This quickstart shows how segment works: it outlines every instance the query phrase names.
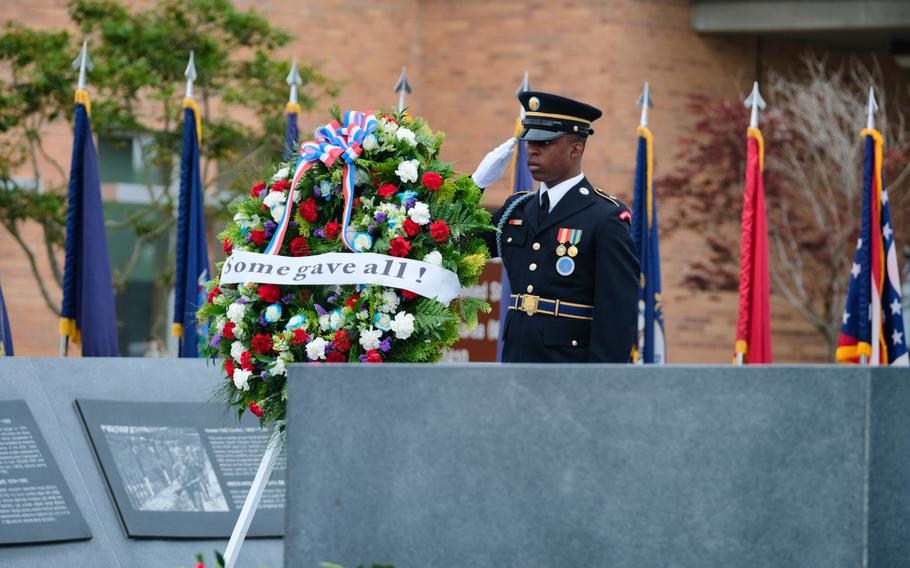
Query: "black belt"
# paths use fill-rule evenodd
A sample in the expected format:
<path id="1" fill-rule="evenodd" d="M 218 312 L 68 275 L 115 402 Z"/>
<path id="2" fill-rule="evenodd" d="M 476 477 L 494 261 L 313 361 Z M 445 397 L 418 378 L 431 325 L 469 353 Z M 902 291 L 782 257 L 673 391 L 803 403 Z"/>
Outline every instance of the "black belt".
<path id="1" fill-rule="evenodd" d="M 525 312 L 529 316 L 539 314 L 576 319 L 593 320 L 593 306 L 543 298 L 535 295 L 525 294 L 512 294 L 509 309 Z"/>

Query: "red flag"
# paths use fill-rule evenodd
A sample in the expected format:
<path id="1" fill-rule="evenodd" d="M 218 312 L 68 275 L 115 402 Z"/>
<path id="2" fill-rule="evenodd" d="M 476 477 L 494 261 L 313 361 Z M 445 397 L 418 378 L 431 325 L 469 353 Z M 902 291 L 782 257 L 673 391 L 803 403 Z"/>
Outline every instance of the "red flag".
<path id="1" fill-rule="evenodd" d="M 770 315 L 770 288 L 768 262 L 767 224 L 765 206 L 765 199 L 762 175 L 763 163 L 763 140 L 760 130 L 749 127 L 747 139 L 747 159 L 744 201 L 742 220 L 739 302 L 735 349 L 736 354 L 743 353 L 743 363 L 758 364 L 772 362 Z"/>

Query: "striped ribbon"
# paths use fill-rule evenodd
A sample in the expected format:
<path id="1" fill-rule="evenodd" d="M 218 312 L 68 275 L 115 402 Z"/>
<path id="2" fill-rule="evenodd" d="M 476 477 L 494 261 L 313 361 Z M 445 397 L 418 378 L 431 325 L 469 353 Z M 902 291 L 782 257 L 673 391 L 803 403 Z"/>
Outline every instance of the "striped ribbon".
<path id="1" fill-rule="evenodd" d="M 299 156 L 287 198 L 284 211 L 273 236 L 264 254 L 277 255 L 282 245 L 293 211 L 294 195 L 298 184 L 305 173 L 316 163 L 321 162 L 330 168 L 340 157 L 344 162 L 342 191 L 344 202 L 340 235 L 345 246 L 352 252 L 358 252 L 348 234 L 354 199 L 354 162 L 361 155 L 363 140 L 378 128 L 377 120 L 373 112 L 346 111 L 342 125 L 334 120 L 324 126 L 317 128 L 314 133 L 315 140 L 308 141 L 301 144 Z"/>

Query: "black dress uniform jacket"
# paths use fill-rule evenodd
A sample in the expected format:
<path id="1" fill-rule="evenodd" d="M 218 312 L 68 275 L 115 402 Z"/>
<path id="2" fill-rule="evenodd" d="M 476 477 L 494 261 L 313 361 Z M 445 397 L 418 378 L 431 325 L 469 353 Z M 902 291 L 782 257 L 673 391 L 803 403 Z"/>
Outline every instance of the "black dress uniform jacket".
<path id="1" fill-rule="evenodd" d="M 531 310 L 509 309 L 503 332 L 502 362 L 541 362 L 564 363 L 607 362 L 623 363 L 629 361 L 637 330 L 639 266 L 630 231 L 629 212 L 623 204 L 583 179 L 562 197 L 542 223 L 538 224 L 539 200 L 538 192 L 514 194 L 493 216 L 493 225 L 503 227 L 499 239 L 502 262 L 507 272 L 512 294 L 529 295 L 512 301 Z M 558 232 L 562 228 L 581 231 L 573 273 L 564 276 L 557 271 Z M 563 317 L 531 312 L 538 299 L 593 306 L 592 318 Z M 494 233 L 485 236 L 492 256 L 497 256 L 497 237 Z M 518 199 L 524 200 L 515 207 L 510 206 Z M 506 220 L 502 216 L 510 210 Z"/>

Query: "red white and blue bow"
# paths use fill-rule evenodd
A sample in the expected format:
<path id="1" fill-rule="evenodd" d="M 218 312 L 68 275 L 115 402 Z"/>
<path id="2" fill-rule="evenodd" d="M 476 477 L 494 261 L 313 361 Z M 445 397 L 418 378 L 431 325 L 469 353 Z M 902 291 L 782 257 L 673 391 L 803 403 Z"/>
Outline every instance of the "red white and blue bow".
<path id="1" fill-rule="evenodd" d="M 365 138 L 373 133 L 379 125 L 373 112 L 346 111 L 342 125 L 334 120 L 327 125 L 317 128 L 314 133 L 315 139 L 301 144 L 300 153 L 286 201 L 286 206 L 272 238 L 264 254 L 277 255 L 286 234 L 288 225 L 293 215 L 293 206 L 296 187 L 306 172 L 319 161 L 330 167 L 339 158 L 344 159 L 342 188 L 344 201 L 340 236 L 346 247 L 353 252 L 358 252 L 348 234 L 354 199 L 354 163 L 363 151 L 362 144 Z"/>

